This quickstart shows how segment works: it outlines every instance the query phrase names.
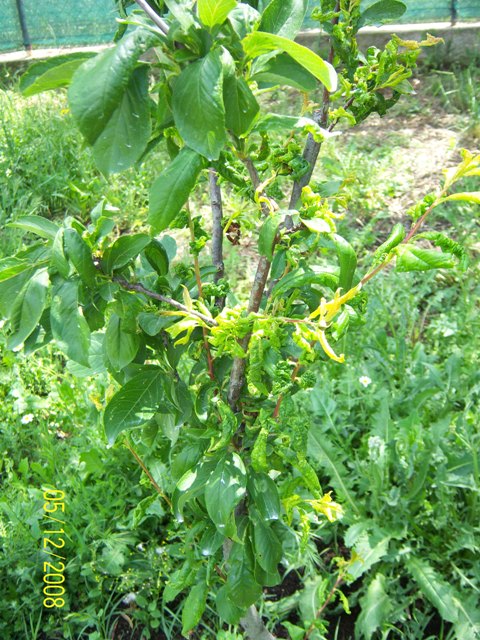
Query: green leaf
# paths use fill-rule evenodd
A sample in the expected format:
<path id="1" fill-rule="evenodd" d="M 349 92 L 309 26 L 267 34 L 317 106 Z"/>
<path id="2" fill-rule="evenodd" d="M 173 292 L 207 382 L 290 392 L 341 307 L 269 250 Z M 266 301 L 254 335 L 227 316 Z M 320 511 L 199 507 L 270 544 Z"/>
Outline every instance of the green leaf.
<path id="1" fill-rule="evenodd" d="M 239 623 L 239 621 L 245 611 L 239 607 L 230 599 L 228 587 L 225 585 L 218 590 L 216 598 L 216 606 L 219 617 L 229 624 L 235 625 Z"/>
<path id="2" fill-rule="evenodd" d="M 311 50 L 295 42 L 284 37 L 259 31 L 257 31 L 246 36 L 242 41 L 245 52 L 249 58 L 255 58 L 261 55 L 277 50 L 282 51 L 288 54 L 299 64 L 306 69 L 322 83 L 326 87 L 328 91 L 335 91 L 337 86 L 337 75 L 332 65 L 321 58 Z"/>
<path id="3" fill-rule="evenodd" d="M 246 493 L 246 471 L 243 462 L 237 453 L 233 453 L 219 461 L 205 488 L 205 501 L 208 514 L 220 533 L 224 533 L 235 508 Z"/>
<path id="4" fill-rule="evenodd" d="M 250 127 L 260 109 L 258 102 L 253 94 L 244 78 L 237 78 L 234 74 L 226 79 L 225 77 L 223 92 L 226 115 L 226 127 L 233 132 L 236 136 L 240 136 L 246 132 Z"/>
<path id="5" fill-rule="evenodd" d="M 105 409 L 103 421 L 106 435 L 110 444 L 114 443 L 119 434 L 125 430 L 141 426 L 151 418 L 158 409 L 160 404 L 164 398 L 164 391 L 163 382 L 165 375 L 162 370 L 156 368 L 145 370 L 135 376 L 124 385 L 112 398 Z"/>
<path id="6" fill-rule="evenodd" d="M 35 215 L 30 215 L 17 218 L 15 221 L 8 224 L 9 227 L 13 227 L 21 229 L 25 231 L 33 233 L 39 236 L 50 240 L 54 239 L 60 227 L 55 223 L 43 217 Z"/>
<path id="7" fill-rule="evenodd" d="M 58 280 L 55 284 L 52 293 L 52 301 L 50 315 L 52 333 L 60 349 L 71 359 L 85 366 L 89 366 L 90 331 L 87 322 L 79 310 L 78 297 L 78 280 Z"/>
<path id="8" fill-rule="evenodd" d="M 16 299 L 25 284 L 33 275 L 40 265 L 29 261 L 14 257 L 0 260 L 0 312 L 5 319 L 10 317 Z M 44 260 L 42 264 L 46 264 L 47 260 Z"/>
<path id="9" fill-rule="evenodd" d="M 358 559 L 350 565 L 348 573 L 354 580 L 358 578 L 368 571 L 371 567 L 377 563 L 387 554 L 390 540 L 390 536 L 379 529 L 370 534 L 366 531 L 362 532 L 358 537 L 354 545 L 354 549 L 358 557 Z"/>
<path id="10" fill-rule="evenodd" d="M 95 55 L 95 53 L 83 52 L 76 52 L 66 55 L 58 56 L 37 62 L 30 65 L 26 72 L 20 77 L 19 89 L 24 96 L 28 97 L 44 91 L 55 89 L 69 85 L 75 72 L 81 64 Z"/>
<path id="11" fill-rule="evenodd" d="M 442 199 L 441 202 L 452 201 L 462 201 L 471 203 L 476 204 L 480 204 L 480 191 L 476 191 L 478 192 L 473 192 L 455 193 L 448 196 Z"/>
<path id="12" fill-rule="evenodd" d="M 456 603 L 455 590 L 426 562 L 417 558 L 411 557 L 406 562 L 407 568 L 425 596 L 437 609 L 442 618 L 449 622 L 455 623 L 458 618 L 459 611 Z"/>
<path id="13" fill-rule="evenodd" d="M 285 295 L 289 291 L 296 289 L 300 289 L 303 287 L 309 287 L 314 284 L 328 287 L 334 291 L 338 288 L 339 284 L 338 276 L 331 272 L 318 269 L 313 270 L 309 268 L 299 267 L 284 275 L 274 287 L 272 291 L 272 296 L 277 297 Z"/>
<path id="14" fill-rule="evenodd" d="M 186 637 L 193 628 L 197 626 L 201 619 L 205 609 L 208 592 L 208 584 L 203 580 L 192 587 L 187 597 L 184 602 L 182 612 L 182 635 Z"/>
<path id="15" fill-rule="evenodd" d="M 105 129 L 114 113 L 120 105 L 131 78 L 137 66 L 139 57 L 151 46 L 157 41 L 157 37 L 149 31 L 139 28 L 124 37 L 116 46 L 101 53 L 81 65 L 74 75 L 69 91 L 69 101 L 72 113 L 82 133 L 92 146 Z"/>
<path id="16" fill-rule="evenodd" d="M 276 572 L 282 557 L 282 546 L 277 536 L 271 527 L 258 520 L 253 523 L 253 529 L 255 549 L 255 557 L 261 567 L 267 572 Z"/>
<path id="17" fill-rule="evenodd" d="M 361 15 L 359 23 L 359 27 L 367 25 L 380 25 L 384 23 L 401 17 L 405 12 L 407 8 L 405 4 L 397 0 L 380 0 L 367 8 Z"/>
<path id="18" fill-rule="evenodd" d="M 175 123 L 180 134 L 185 141 L 187 146 L 210 160 L 217 160 L 227 140 L 225 124 L 225 110 L 223 100 L 223 69 L 218 50 L 209 52 L 204 58 L 188 65 L 176 79 L 173 89 L 172 107 Z"/>
<path id="19" fill-rule="evenodd" d="M 282 36 L 293 40 L 302 27 L 308 7 L 308 0 L 272 0 L 263 12 L 262 19 L 259 30 Z"/>
<path id="20" fill-rule="evenodd" d="M 392 608 L 391 602 L 386 590 L 386 579 L 383 574 L 377 573 L 369 585 L 365 596 L 361 600 L 361 612 L 357 620 L 356 629 L 364 637 L 369 640 L 378 628 L 379 628 L 387 621 Z"/>
<path id="21" fill-rule="evenodd" d="M 144 253 L 147 260 L 150 265 L 156 272 L 159 276 L 163 276 L 167 274 L 169 269 L 169 261 L 167 252 L 163 245 L 157 239 L 153 239 L 147 247 L 145 248 Z"/>
<path id="22" fill-rule="evenodd" d="M 290 55 L 283 53 L 272 58 L 268 57 L 266 61 L 259 65 L 255 65 L 251 80 L 262 83 L 287 85 L 305 92 L 313 91 L 317 86 L 317 81 L 315 77 L 301 65 L 296 62 Z"/>
<path id="23" fill-rule="evenodd" d="M 248 488 L 249 494 L 254 505 L 259 514 L 266 522 L 280 519 L 281 505 L 277 487 L 274 481 L 265 473 L 256 473 L 249 478 Z"/>
<path id="24" fill-rule="evenodd" d="M 205 491 L 205 487 L 213 472 L 217 464 L 217 460 L 207 460 L 209 461 L 199 463 L 194 467 L 185 472 L 178 482 L 172 496 L 172 503 L 175 516 L 179 522 L 183 522 L 183 510 L 185 505 L 194 498 L 198 497 Z"/>
<path id="25" fill-rule="evenodd" d="M 277 215 L 271 215 L 264 223 L 261 228 L 259 233 L 258 246 L 259 253 L 270 261 L 273 259 L 274 241 L 277 234 L 279 225 L 282 217 Z"/>
<path id="26" fill-rule="evenodd" d="M 325 233 L 330 234 L 332 230 L 329 224 L 324 219 L 320 218 L 315 218 L 309 219 L 301 218 L 302 224 L 311 231 L 317 233 Z"/>
<path id="27" fill-rule="evenodd" d="M 441 268 L 452 268 L 455 264 L 455 260 L 451 254 L 438 251 L 420 248 L 412 244 L 399 245 L 396 249 L 397 258 L 396 265 L 396 271 L 400 272 L 417 271 L 423 271 Z"/>
<path id="28" fill-rule="evenodd" d="M 245 3 L 240 3 L 229 13 L 229 20 L 235 32 L 240 39 L 244 38 L 249 33 L 253 31 L 259 23 L 261 19 L 261 14 L 253 7 Z"/>
<path id="29" fill-rule="evenodd" d="M 151 241 L 150 235 L 142 234 L 133 234 L 129 235 L 120 236 L 105 252 L 103 259 L 105 270 L 109 273 L 122 268 L 139 255 Z"/>
<path id="30" fill-rule="evenodd" d="M 256 581 L 250 564 L 246 555 L 246 550 L 245 545 L 234 544 L 230 556 L 230 565 L 227 580 L 227 585 L 229 599 L 239 608 L 246 608 L 257 602 L 262 593 L 262 588 Z"/>
<path id="31" fill-rule="evenodd" d="M 166 229 L 186 202 L 203 167 L 203 159 L 194 151 L 185 146 L 173 161 L 154 182 L 150 192 L 149 216 L 148 221 L 156 232 Z"/>
<path id="32" fill-rule="evenodd" d="M 45 307 L 46 300 L 49 283 L 48 274 L 46 268 L 36 272 L 27 282 L 16 299 L 11 312 L 10 321 L 12 330 L 12 334 L 8 337 L 7 344 L 7 349 L 14 349 L 23 343 L 34 330 L 39 322 Z"/>
<path id="33" fill-rule="evenodd" d="M 201 21 L 205 26 L 210 27 L 222 24 L 228 16 L 231 10 L 237 6 L 237 0 L 198 0 L 197 4 L 198 14 Z"/>
<path id="34" fill-rule="evenodd" d="M 67 259 L 66 260 L 64 245 L 64 236 L 65 230 L 62 226 L 58 231 L 53 242 L 51 257 L 51 267 L 58 272 L 62 277 L 67 278 L 70 272 L 70 266 Z"/>
<path id="35" fill-rule="evenodd" d="M 94 265 L 91 251 L 88 245 L 76 230 L 68 227 L 64 232 L 64 247 L 66 252 L 66 256 L 74 266 L 82 280 L 87 284 L 91 286 L 95 285 L 97 271 Z"/>
<path id="36" fill-rule="evenodd" d="M 105 175 L 122 171 L 130 167 L 140 158 L 146 147 L 151 134 L 150 106 L 148 90 L 148 70 L 145 66 L 135 70 L 119 102 L 118 106 L 113 112 L 105 127 L 95 140 L 93 147 L 94 158 L 98 168 Z"/>
<path id="37" fill-rule="evenodd" d="M 129 364 L 135 357 L 139 348 L 140 340 L 137 334 L 125 330 L 122 319 L 116 314 L 112 314 L 108 323 L 105 336 L 105 346 L 107 356 L 114 370 L 119 371 Z"/>
<path id="38" fill-rule="evenodd" d="M 375 252 L 375 257 L 380 260 L 393 249 L 400 244 L 403 240 L 405 236 L 405 227 L 400 223 L 396 223 L 393 228 L 392 231 L 385 242 L 380 245 Z"/>
<path id="39" fill-rule="evenodd" d="M 357 257 L 353 248 L 349 242 L 341 236 L 334 234 L 333 238 L 337 252 L 340 267 L 339 286 L 344 294 L 351 289 L 354 276 L 357 264 Z"/>

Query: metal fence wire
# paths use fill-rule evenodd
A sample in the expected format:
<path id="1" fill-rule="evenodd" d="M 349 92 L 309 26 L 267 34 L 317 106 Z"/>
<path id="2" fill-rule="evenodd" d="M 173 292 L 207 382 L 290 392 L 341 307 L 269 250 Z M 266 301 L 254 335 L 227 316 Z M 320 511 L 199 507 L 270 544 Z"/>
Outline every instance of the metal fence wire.
<path id="1" fill-rule="evenodd" d="M 116 28 L 115 18 L 117 14 L 114 0 L 0 0 L 0 52 L 20 50 L 24 48 L 53 48 L 83 46 L 107 43 L 111 41 Z M 449 22 L 473 20 L 480 20 L 480 0 L 404 0 L 408 8 L 401 20 L 404 23 L 414 23 L 442 21 Z M 312 28 L 318 24 L 307 18 L 305 28 Z M 362 0 L 362 4 L 366 7 L 373 4 L 374 0 Z M 311 9 L 318 4 L 318 0 L 310 0 Z"/>

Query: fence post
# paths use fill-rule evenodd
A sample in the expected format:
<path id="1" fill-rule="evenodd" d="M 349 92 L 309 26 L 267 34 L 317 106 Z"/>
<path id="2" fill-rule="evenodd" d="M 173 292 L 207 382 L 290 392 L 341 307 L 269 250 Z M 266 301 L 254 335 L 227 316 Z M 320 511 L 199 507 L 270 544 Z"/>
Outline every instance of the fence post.
<path id="1" fill-rule="evenodd" d="M 30 36 L 28 30 L 23 2 L 23 0 L 16 0 L 16 4 L 23 40 L 23 44 L 26 51 L 31 52 L 32 48 Z"/>
<path id="2" fill-rule="evenodd" d="M 451 0 L 451 24 L 453 27 L 456 23 L 458 18 L 458 0 Z"/>

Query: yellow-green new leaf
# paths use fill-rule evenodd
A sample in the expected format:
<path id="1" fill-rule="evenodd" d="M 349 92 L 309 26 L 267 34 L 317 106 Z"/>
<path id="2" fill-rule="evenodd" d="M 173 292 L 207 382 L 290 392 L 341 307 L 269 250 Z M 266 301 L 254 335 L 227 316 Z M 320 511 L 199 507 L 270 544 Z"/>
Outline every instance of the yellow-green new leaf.
<path id="1" fill-rule="evenodd" d="M 476 204 L 480 204 L 480 191 L 475 192 L 465 192 L 452 194 L 444 198 L 441 202 L 450 201 L 462 201 L 471 203 Z"/>
<path id="2" fill-rule="evenodd" d="M 258 31 L 246 36 L 242 41 L 243 47 L 246 54 L 249 58 L 255 58 L 273 51 L 282 51 L 288 54 L 299 64 L 306 69 L 322 83 L 328 91 L 335 91 L 337 87 L 337 75 L 335 70 L 331 64 L 325 61 L 319 56 L 309 49 L 287 38 L 274 34 Z"/>
<path id="3" fill-rule="evenodd" d="M 201 21 L 205 26 L 210 27 L 221 24 L 226 20 L 231 10 L 237 6 L 237 0 L 198 0 L 197 6 L 198 10 L 198 14 Z"/>

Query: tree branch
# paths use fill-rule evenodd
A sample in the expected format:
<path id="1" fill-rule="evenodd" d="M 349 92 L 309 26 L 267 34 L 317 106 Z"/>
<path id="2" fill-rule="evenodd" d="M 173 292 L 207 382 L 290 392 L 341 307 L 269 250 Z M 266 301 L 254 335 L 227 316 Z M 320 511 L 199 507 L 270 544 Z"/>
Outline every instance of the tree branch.
<path id="1" fill-rule="evenodd" d="M 265 257 L 261 256 L 259 260 L 252 288 L 247 311 L 249 314 L 258 312 L 266 285 L 271 266 L 271 262 Z M 233 411 L 236 410 L 241 391 L 245 381 L 245 371 L 247 362 L 247 358 L 235 358 L 232 367 L 228 391 L 228 402 Z M 244 157 L 242 159 L 249 173 L 252 182 L 255 189 L 260 185 L 260 181 L 258 173 L 250 157 Z M 250 333 L 239 342 L 244 351 L 247 351 L 251 337 Z M 264 213 L 268 213 L 268 208 L 265 203 L 262 203 L 262 209 Z"/>
<path id="2" fill-rule="evenodd" d="M 240 621 L 241 625 L 245 631 L 246 635 L 252 640 L 275 640 L 275 638 L 268 630 L 265 626 L 255 606 L 251 606 Z"/>
<path id="3" fill-rule="evenodd" d="M 210 326 L 218 326 L 218 323 L 213 319 L 197 311 L 188 309 L 186 306 L 171 298 L 147 289 L 139 283 L 132 283 L 118 277 L 114 277 L 112 281 L 116 282 L 126 290 L 137 292 L 151 298 L 167 304 L 181 311 L 197 317 Z"/>
<path id="4" fill-rule="evenodd" d="M 216 284 L 225 274 L 225 270 L 223 258 L 223 229 L 222 222 L 223 216 L 222 195 L 216 171 L 210 167 L 209 175 L 210 196 L 213 222 L 212 235 L 212 262 L 216 269 L 214 280 Z M 217 299 L 215 303 L 218 308 L 223 309 L 225 305 L 225 296 Z"/>
<path id="5" fill-rule="evenodd" d="M 303 188 L 308 185 L 312 177 L 318 158 L 321 147 L 321 143 L 316 142 L 311 134 L 309 133 L 303 154 L 303 158 L 308 162 L 309 166 L 307 173 L 294 183 L 289 206 L 290 209 L 295 209 L 297 203 L 301 195 Z M 330 104 L 330 92 L 325 88 L 323 93 L 322 108 L 314 112 L 313 116 L 313 120 L 323 128 L 326 129 L 328 122 L 328 116 Z M 334 59 L 334 50 L 333 45 L 331 45 L 328 58 L 329 63 L 332 64 Z M 335 9 L 336 14 L 340 9 L 340 2 L 337 1 Z M 339 19 L 335 17 L 332 24 L 338 24 Z"/>
<path id="6" fill-rule="evenodd" d="M 164 35 L 168 35 L 169 29 L 167 22 L 160 17 L 148 3 L 146 0 L 134 0 L 138 5 L 148 16 L 161 31 Z"/>

